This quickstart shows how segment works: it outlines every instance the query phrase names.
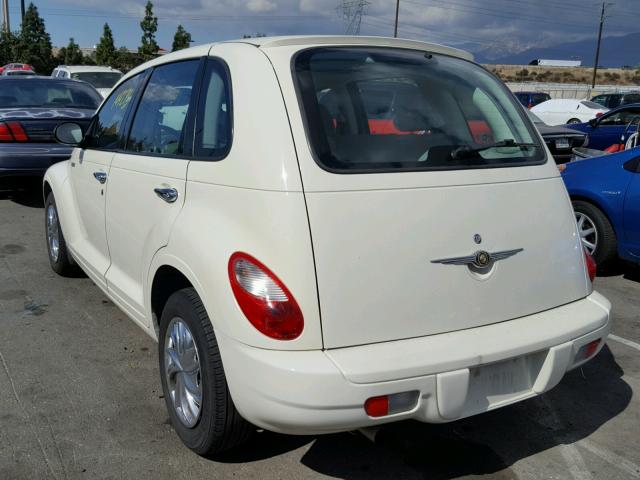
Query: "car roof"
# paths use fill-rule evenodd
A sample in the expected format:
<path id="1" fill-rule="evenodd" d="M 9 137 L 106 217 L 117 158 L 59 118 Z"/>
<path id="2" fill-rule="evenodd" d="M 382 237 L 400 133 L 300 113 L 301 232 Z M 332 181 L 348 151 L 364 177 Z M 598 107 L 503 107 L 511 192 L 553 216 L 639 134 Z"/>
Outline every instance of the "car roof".
<path id="1" fill-rule="evenodd" d="M 624 104 L 617 107 L 613 108 L 608 112 L 606 113 L 610 114 L 610 113 L 631 108 L 640 108 L 640 103 L 627 103 L 629 104 Z"/>
<path id="2" fill-rule="evenodd" d="M 215 45 L 233 43 L 241 43 L 251 45 L 263 49 L 292 46 L 300 49 L 313 46 L 353 46 L 390 47 L 426 51 L 448 55 L 471 61 L 475 60 L 472 54 L 463 50 L 438 44 L 412 40 L 387 37 L 367 36 L 346 36 L 328 35 L 312 36 L 280 36 L 237 39 L 200 45 L 162 55 L 133 69 L 125 75 L 122 81 L 150 67 L 156 66 L 171 62 L 193 57 L 196 52 L 200 55 L 206 55 L 211 48 Z"/>
<path id="3" fill-rule="evenodd" d="M 118 70 L 114 68 L 107 66 L 101 66 L 79 65 L 60 65 L 55 68 L 58 69 L 63 69 L 68 70 L 72 72 L 106 72 L 123 73 Z"/>

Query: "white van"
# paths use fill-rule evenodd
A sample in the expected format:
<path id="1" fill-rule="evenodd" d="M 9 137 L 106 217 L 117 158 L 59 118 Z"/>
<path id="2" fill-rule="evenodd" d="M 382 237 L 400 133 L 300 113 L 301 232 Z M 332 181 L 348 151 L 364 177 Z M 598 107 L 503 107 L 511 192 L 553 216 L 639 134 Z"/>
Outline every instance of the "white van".
<path id="1" fill-rule="evenodd" d="M 59 78 L 68 78 L 85 81 L 93 86 L 101 94 L 103 98 L 107 96 L 115 84 L 122 78 L 123 74 L 121 71 L 107 66 L 83 65 L 60 65 L 52 71 L 51 76 Z"/>
<path id="2" fill-rule="evenodd" d="M 290 434 L 316 434 L 343 431 L 408 419 L 438 423 L 474 415 L 544 393 L 600 350 L 608 334 L 610 303 L 593 289 L 594 265 L 582 247 L 570 201 L 553 159 L 520 104 L 503 84 L 460 50 L 415 41 L 364 37 L 287 37 L 246 39 L 190 48 L 155 59 L 128 73 L 101 106 L 86 132 L 72 122 L 57 127 L 57 139 L 77 146 L 70 160 L 51 166 L 44 179 L 48 257 L 55 272 L 67 274 L 79 266 L 142 329 L 158 340 L 161 378 L 171 422 L 186 446 L 201 454 L 219 452 L 244 442 L 255 426 Z"/>

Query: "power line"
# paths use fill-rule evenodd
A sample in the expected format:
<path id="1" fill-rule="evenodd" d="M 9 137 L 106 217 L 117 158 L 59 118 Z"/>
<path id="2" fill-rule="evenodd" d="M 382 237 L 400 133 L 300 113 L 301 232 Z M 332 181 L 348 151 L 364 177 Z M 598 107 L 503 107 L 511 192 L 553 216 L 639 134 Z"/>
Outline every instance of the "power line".
<path id="1" fill-rule="evenodd" d="M 483 7 L 472 7 L 468 5 L 448 0 L 428 0 L 429 4 L 412 0 L 403 0 L 403 2 L 420 6 L 460 12 L 487 16 L 495 18 L 501 18 L 519 21 L 560 25 L 565 27 L 572 26 L 584 28 L 585 27 L 589 28 L 594 25 L 588 24 L 555 21 L 551 20 L 546 17 L 540 17 L 502 10 L 494 10 Z"/>

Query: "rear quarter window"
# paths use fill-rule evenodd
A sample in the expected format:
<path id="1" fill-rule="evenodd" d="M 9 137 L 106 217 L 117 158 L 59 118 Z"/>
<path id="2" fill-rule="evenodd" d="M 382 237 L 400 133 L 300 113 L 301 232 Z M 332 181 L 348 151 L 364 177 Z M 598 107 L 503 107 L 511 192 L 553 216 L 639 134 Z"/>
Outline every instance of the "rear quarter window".
<path id="1" fill-rule="evenodd" d="M 416 170 L 442 170 L 515 166 L 539 164 L 546 160 L 544 150 L 522 108 L 503 84 L 481 67 L 465 60 L 426 52 L 389 48 L 343 47 L 320 47 L 303 51 L 294 58 L 294 73 L 308 136 L 316 161 L 322 168 L 337 173 L 356 173 Z"/>

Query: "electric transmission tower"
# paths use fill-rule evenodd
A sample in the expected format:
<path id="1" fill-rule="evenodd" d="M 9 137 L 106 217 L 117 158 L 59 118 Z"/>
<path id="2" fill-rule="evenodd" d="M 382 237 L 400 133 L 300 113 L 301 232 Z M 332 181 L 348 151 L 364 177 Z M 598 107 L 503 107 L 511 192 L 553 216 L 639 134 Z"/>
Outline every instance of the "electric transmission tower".
<path id="1" fill-rule="evenodd" d="M 370 1 L 366 0 L 341 0 L 338 9 L 339 12 L 342 16 L 345 26 L 345 34 L 350 35 L 359 35 L 362 17 L 365 13 Z"/>

